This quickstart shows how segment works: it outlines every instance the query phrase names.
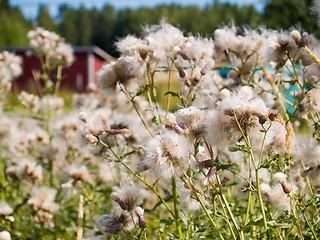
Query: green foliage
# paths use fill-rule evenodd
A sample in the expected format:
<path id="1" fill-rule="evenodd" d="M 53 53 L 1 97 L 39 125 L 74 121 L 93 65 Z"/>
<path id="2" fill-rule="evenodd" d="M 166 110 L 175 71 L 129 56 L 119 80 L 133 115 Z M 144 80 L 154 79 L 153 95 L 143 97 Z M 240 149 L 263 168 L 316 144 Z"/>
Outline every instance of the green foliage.
<path id="1" fill-rule="evenodd" d="M 311 7 L 312 1 L 288 0 L 273 0 L 267 2 L 264 12 L 261 14 L 255 10 L 254 6 L 244 6 L 240 7 L 215 0 L 212 4 L 208 4 L 202 9 L 196 6 L 191 6 L 183 7 L 175 4 L 167 5 L 160 5 L 153 8 L 123 9 L 116 11 L 112 6 L 107 4 L 101 9 L 87 9 L 82 6 L 78 9 L 65 5 L 61 5 L 59 11 L 59 23 L 53 20 L 48 11 L 47 6 L 41 5 L 36 19 L 37 25 L 41 26 L 50 31 L 55 31 L 67 39 L 67 41 L 74 45 L 96 45 L 116 56 L 114 41 L 129 34 L 137 35 L 140 31 L 141 25 L 150 24 L 156 24 L 163 18 L 173 25 L 178 26 L 187 33 L 198 34 L 205 36 L 212 34 L 219 26 L 233 22 L 239 26 L 246 26 L 257 27 L 265 24 L 267 28 L 282 29 L 287 29 L 293 26 L 299 26 L 310 33 L 314 33 L 319 36 L 320 32 L 315 20 L 315 15 L 312 14 Z M 31 23 L 24 18 L 19 9 L 10 7 L 8 1 L 2 0 L 0 10 L 0 19 L 2 23 L 0 27 L 0 31 L 8 33 L 0 35 L 0 45 L 27 45 L 26 32 L 31 29 Z"/>
<path id="2" fill-rule="evenodd" d="M 38 26 L 42 27 L 47 30 L 50 31 L 55 31 L 57 30 L 57 26 L 53 19 L 51 17 L 47 6 L 43 5 L 41 5 L 39 9 L 38 15 L 36 19 Z"/>
<path id="3" fill-rule="evenodd" d="M 28 44 L 28 40 L 26 34 L 31 28 L 31 24 L 24 17 L 21 12 L 18 8 L 11 8 L 7 0 L 1 0 L 0 3 L 0 33 L 1 31 L 0 38 L 0 45 L 6 46 L 11 45 L 22 46 Z"/>
<path id="4" fill-rule="evenodd" d="M 319 28 L 317 25 L 316 16 L 313 14 L 311 9 L 313 1 L 311 0 L 303 0 L 305 1 L 297 0 L 273 0 L 268 2 L 265 8 L 264 13 L 264 22 L 268 28 L 271 28 L 279 30 L 282 29 L 289 29 L 290 27 L 299 26 L 309 33 L 313 33 L 319 36 L 320 34 Z"/>

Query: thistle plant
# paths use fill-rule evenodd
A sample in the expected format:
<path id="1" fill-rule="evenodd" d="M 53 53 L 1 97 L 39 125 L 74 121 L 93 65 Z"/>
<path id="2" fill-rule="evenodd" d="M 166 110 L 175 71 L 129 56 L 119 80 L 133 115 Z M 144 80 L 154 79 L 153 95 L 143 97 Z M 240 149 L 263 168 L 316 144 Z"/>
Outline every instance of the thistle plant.
<path id="1" fill-rule="evenodd" d="M 74 94 L 70 112 L 63 111 L 63 102 L 52 100 L 52 96 L 60 87 L 59 67 L 66 67 L 72 60 L 68 51 L 56 50 L 65 47 L 63 40 L 55 34 L 39 29 L 29 33 L 32 51 L 41 59 L 43 67 L 40 74 L 34 76 L 44 82 L 44 95 L 39 97 L 22 92 L 19 99 L 27 114 L 6 113 L 0 118 L 1 154 L 0 233 L 7 239 L 55 239 L 59 238 L 84 239 L 317 239 L 320 234 L 319 221 L 319 146 L 320 132 L 319 63 L 318 40 L 310 34 L 296 30 L 278 32 L 267 29 L 239 29 L 232 25 L 215 30 L 213 39 L 186 35 L 179 29 L 165 22 L 158 25 L 144 27 L 142 37 L 128 36 L 115 43 L 121 56 L 97 71 L 98 85 L 88 87 L 88 93 Z M 55 84 L 50 77 L 56 69 L 58 76 Z M 228 70 L 226 77 L 220 74 L 220 69 Z M 34 226 L 29 232 L 26 225 Z"/>

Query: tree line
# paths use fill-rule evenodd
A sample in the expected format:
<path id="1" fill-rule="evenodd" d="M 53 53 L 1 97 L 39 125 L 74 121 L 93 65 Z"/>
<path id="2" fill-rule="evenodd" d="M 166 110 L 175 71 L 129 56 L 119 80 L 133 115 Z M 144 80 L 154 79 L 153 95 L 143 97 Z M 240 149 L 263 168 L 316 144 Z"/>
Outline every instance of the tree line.
<path id="1" fill-rule="evenodd" d="M 87 9 L 83 6 L 76 8 L 65 5 L 59 6 L 59 14 L 56 18 L 52 18 L 49 13 L 47 6 L 43 5 L 39 7 L 38 13 L 35 19 L 29 20 L 24 17 L 19 8 L 10 6 L 9 0 L 0 0 L 0 33 L 0 46 L 10 45 L 23 46 L 29 44 L 25 34 L 35 26 L 41 26 L 48 30 L 53 31 L 66 38 L 67 42 L 77 46 L 83 46 L 96 45 L 103 49 L 112 55 L 117 55 L 114 45 L 114 41 L 129 34 L 133 34 L 139 36 L 141 32 L 141 26 L 148 24 L 157 24 L 163 18 L 174 26 L 178 26 L 187 33 L 197 34 L 198 33 L 204 36 L 211 36 L 215 29 L 225 24 L 229 24 L 232 20 L 236 26 L 247 26 L 255 28 L 259 26 L 264 26 L 275 29 L 287 29 L 293 26 L 297 26 L 302 29 L 319 37 L 320 31 L 317 25 L 316 17 L 311 10 L 312 0 L 267 0 L 266 5 L 263 12 L 259 13 L 253 6 L 243 6 L 241 7 L 227 3 L 222 3 L 216 0 L 202 8 L 195 6 L 189 6 L 183 7 L 175 4 L 167 5 L 160 5 L 153 8 L 124 9 L 116 10 L 112 5 L 106 5 L 100 9 L 95 8 Z"/>

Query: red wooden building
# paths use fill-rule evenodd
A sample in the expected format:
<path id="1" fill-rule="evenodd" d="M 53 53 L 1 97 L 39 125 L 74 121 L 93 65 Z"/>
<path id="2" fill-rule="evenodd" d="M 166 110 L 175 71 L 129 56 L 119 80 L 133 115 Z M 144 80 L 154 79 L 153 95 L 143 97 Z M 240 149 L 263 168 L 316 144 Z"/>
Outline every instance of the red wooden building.
<path id="1" fill-rule="evenodd" d="M 113 57 L 101 49 L 97 47 L 74 47 L 74 55 L 75 59 L 73 63 L 70 67 L 64 68 L 62 72 L 63 80 L 61 86 L 61 90 L 81 92 L 87 91 L 87 85 L 93 82 L 97 82 L 96 73 L 103 65 L 113 60 Z M 36 89 L 33 75 L 32 71 L 40 70 L 40 60 L 33 56 L 29 48 L 25 47 L 4 47 L 4 50 L 15 53 L 17 55 L 23 57 L 23 73 L 17 78 L 13 82 L 15 90 L 27 90 L 31 91 Z M 54 81 L 54 74 L 52 77 Z"/>

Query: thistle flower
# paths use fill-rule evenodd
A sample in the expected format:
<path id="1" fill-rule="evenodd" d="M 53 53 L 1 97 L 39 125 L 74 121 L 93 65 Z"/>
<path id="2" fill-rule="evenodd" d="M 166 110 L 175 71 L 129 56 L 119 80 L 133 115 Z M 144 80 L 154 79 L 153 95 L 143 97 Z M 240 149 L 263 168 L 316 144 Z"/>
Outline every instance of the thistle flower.
<path id="1" fill-rule="evenodd" d="M 268 184 L 262 183 L 260 186 L 261 193 L 266 197 L 268 203 L 270 203 L 273 208 L 282 213 L 285 210 L 290 211 L 291 207 L 290 202 L 290 197 L 285 193 L 284 192 L 282 187 L 281 184 L 277 184 L 271 188 Z"/>
<path id="2" fill-rule="evenodd" d="M 197 137 L 201 135 L 202 134 L 204 129 L 203 124 L 205 118 L 206 112 L 195 107 L 191 106 L 191 107 L 178 110 L 175 114 L 177 123 L 181 126 L 181 125 L 187 128 L 191 134 L 192 137 Z"/>
<path id="3" fill-rule="evenodd" d="M 301 36 L 300 32 L 296 30 L 294 30 L 290 32 L 290 36 L 294 39 L 297 45 L 299 45 L 300 44 Z"/>
<path id="4" fill-rule="evenodd" d="M 11 83 L 13 79 L 19 76 L 22 72 L 22 58 L 6 51 L 2 51 L 0 54 L 0 90 L 6 91 L 10 90 L 12 85 Z"/>
<path id="5" fill-rule="evenodd" d="M 174 132 L 167 132 L 160 135 L 158 135 L 152 138 L 148 141 L 145 147 L 145 155 L 144 164 L 158 177 L 163 177 L 167 179 L 175 175 L 180 175 L 181 171 L 179 165 L 185 170 L 189 167 L 192 163 L 191 155 L 193 150 L 191 142 L 184 136 L 178 134 Z"/>
<path id="6" fill-rule="evenodd" d="M 163 21 L 158 25 L 146 26 L 144 30 L 146 35 L 145 39 L 148 43 L 149 46 L 153 53 L 152 56 L 153 57 L 160 60 L 166 62 L 168 55 L 173 57 L 178 54 L 174 51 L 174 46 L 179 46 L 185 39 L 182 32 L 178 29 L 169 24 Z"/>
<path id="7" fill-rule="evenodd" d="M 287 177 L 287 175 L 281 172 L 276 173 L 273 177 L 272 176 L 274 182 L 276 183 L 280 183 L 282 187 L 284 193 L 289 194 L 292 190 L 292 188 L 291 187 L 287 185 L 286 181 Z"/>
<path id="8" fill-rule="evenodd" d="M 74 145 L 74 143 L 79 139 L 81 126 L 81 122 L 76 115 L 77 114 L 72 113 L 71 114 L 66 116 L 55 122 L 55 127 L 63 138 L 66 140 L 68 146 L 71 145 L 75 146 Z"/>
<path id="9" fill-rule="evenodd" d="M 306 161 L 306 163 L 307 169 L 303 171 L 302 172 L 301 174 L 303 177 L 308 176 L 310 181 L 313 185 L 318 186 L 320 185 L 320 161 L 319 157 L 320 151 L 320 146 L 318 145 L 317 145 L 309 147 L 303 157 Z"/>
<path id="10" fill-rule="evenodd" d="M 277 37 L 277 41 L 273 44 L 274 52 L 275 62 L 279 62 L 282 64 L 286 61 L 287 57 L 287 53 L 291 58 L 298 50 L 298 47 L 295 41 L 290 35 L 289 33 L 285 32 L 281 33 L 279 33 Z"/>
<path id="11" fill-rule="evenodd" d="M 60 41 L 55 48 L 55 49 L 50 50 L 47 55 L 51 61 L 52 64 L 56 65 L 71 66 L 74 61 L 73 49 L 71 45 L 66 43 L 62 41 Z"/>
<path id="12" fill-rule="evenodd" d="M 297 107 L 298 112 L 300 113 L 303 118 L 307 118 L 306 117 L 309 112 L 313 113 L 318 112 L 320 111 L 320 89 L 318 89 L 314 88 L 310 90 L 302 100 Z"/>
<path id="13" fill-rule="evenodd" d="M 132 185 L 125 185 L 123 184 L 119 187 L 114 187 L 114 192 L 111 193 L 110 198 L 114 201 L 118 203 L 120 207 L 124 210 L 132 211 L 137 207 L 142 204 L 143 200 L 143 196 L 139 188 Z"/>
<path id="14" fill-rule="evenodd" d="M 40 210 L 36 213 L 38 214 L 34 217 L 36 222 L 40 222 L 44 224 L 44 225 L 49 227 L 52 228 L 54 227 L 53 219 L 53 215 L 49 212 L 41 210 Z"/>
<path id="15" fill-rule="evenodd" d="M 0 203 L 0 215 L 11 215 L 13 213 L 13 209 L 11 208 L 7 202 L 3 201 L 1 202 Z"/>
<path id="16" fill-rule="evenodd" d="M 184 78 L 186 74 L 185 73 L 182 67 L 180 62 L 177 60 L 175 60 L 174 63 L 175 66 L 178 71 L 180 78 Z"/>
<path id="17" fill-rule="evenodd" d="M 267 198 L 267 201 L 270 196 L 271 191 L 271 187 L 267 184 L 265 183 L 261 183 L 260 185 L 260 189 L 261 193 Z"/>
<path id="18" fill-rule="evenodd" d="M 134 36 L 129 35 L 116 43 L 117 49 L 121 54 L 123 56 L 131 56 L 138 57 L 137 60 L 140 58 L 144 60 L 148 57 L 146 56 L 152 55 L 152 50 L 148 44 L 148 42 L 144 39 L 137 38 Z"/>
<path id="19" fill-rule="evenodd" d="M 204 123 L 204 134 L 207 140 L 213 145 L 222 146 L 229 142 L 237 140 L 240 136 L 240 132 L 239 127 L 235 119 L 236 117 L 243 131 L 248 130 L 260 124 L 258 119 L 262 117 L 267 118 L 269 114 L 269 111 L 262 99 L 255 97 L 251 88 L 246 86 L 246 87 L 239 88 L 236 92 L 232 93 L 230 97 L 224 98 L 218 105 L 216 109 L 212 109 L 207 112 L 207 116 Z"/>
<path id="20" fill-rule="evenodd" d="M 237 34 L 238 29 L 234 26 L 229 27 L 227 26 L 220 29 L 215 30 L 214 34 L 214 38 L 215 58 L 218 60 L 225 60 L 227 55 L 225 54 L 227 53 L 231 59 L 235 60 L 236 59 L 240 59 L 244 62 L 250 61 L 251 62 L 257 60 L 257 57 L 262 55 L 264 59 L 263 52 L 263 48 L 266 41 L 264 32 L 263 28 L 259 30 L 263 33 L 259 34 L 257 31 L 249 29 L 244 29 L 244 34 Z M 237 55 L 234 54 L 236 51 Z M 238 67 L 241 65 L 237 65 Z"/>
<path id="21" fill-rule="evenodd" d="M 1 115 L 0 122 L 0 138 L 3 139 L 6 137 L 9 137 L 12 130 L 13 130 L 12 121 L 12 120 L 6 117 L 2 116 Z"/>
<path id="22" fill-rule="evenodd" d="M 48 187 L 45 186 L 41 187 L 34 187 L 31 192 L 31 196 L 27 202 L 29 206 L 30 205 L 34 211 L 39 211 L 37 210 L 42 209 L 51 212 L 58 210 L 59 206 L 58 204 L 54 202 L 57 191 L 58 190 Z"/>
<path id="23" fill-rule="evenodd" d="M 90 135 L 96 136 L 104 134 L 111 129 L 111 128 L 107 121 L 107 113 L 106 113 L 102 111 L 95 111 L 94 113 L 90 114 L 90 118 L 89 115 L 87 113 L 81 112 L 81 114 L 79 116 L 81 119 L 85 124 L 84 129 L 84 133 Z"/>
<path id="24" fill-rule="evenodd" d="M 98 225 L 101 231 L 101 232 L 106 233 L 116 234 L 123 230 L 131 230 L 134 226 L 132 219 L 129 213 L 124 211 L 121 211 L 115 210 L 109 215 L 104 215 L 97 219 L 96 220 L 97 225 Z"/>
<path id="25" fill-rule="evenodd" d="M 276 154 L 284 154 L 288 152 L 286 143 L 287 131 L 285 126 L 277 121 L 274 121 L 271 127 L 267 133 L 265 140 L 264 149 L 264 153 L 269 154 L 267 153 Z M 250 139 L 254 142 L 258 143 L 262 143 L 263 135 L 260 131 L 263 128 L 257 128 L 251 132 L 250 133 Z M 260 151 L 260 148 L 261 144 L 254 144 L 258 147 L 254 150 L 256 151 Z"/>
<path id="26" fill-rule="evenodd" d="M 33 159 L 26 158 L 22 158 L 20 161 L 11 166 L 6 169 L 6 173 L 9 175 L 14 176 L 20 179 L 25 178 L 23 177 L 28 176 L 32 178 L 33 179 L 42 180 L 43 178 L 43 170 L 42 166 L 37 164 Z"/>
<path id="27" fill-rule="evenodd" d="M 97 73 L 99 88 L 107 95 L 114 94 L 117 86 L 117 84 L 123 84 L 126 88 L 130 88 L 130 84 L 134 81 L 131 80 L 136 79 L 135 83 L 139 83 L 144 71 L 141 64 L 134 57 L 128 56 L 124 56 L 126 57 L 121 57 L 116 61 L 106 65 L 101 68 Z"/>
<path id="28" fill-rule="evenodd" d="M 136 214 L 138 218 L 139 227 L 142 228 L 146 227 L 146 222 L 143 216 L 144 212 L 144 210 L 140 207 L 136 207 L 134 210 L 134 211 Z"/>
<path id="29" fill-rule="evenodd" d="M 0 240 L 11 240 L 11 234 L 7 231 L 1 231 L 0 234 Z"/>
<path id="30" fill-rule="evenodd" d="M 27 93 L 28 92 L 22 91 L 18 97 L 19 100 L 21 104 L 28 108 L 34 109 L 35 105 L 36 107 L 39 101 L 39 97 L 35 95 Z"/>
<path id="31" fill-rule="evenodd" d="M 90 177 L 89 171 L 87 170 L 86 166 L 77 164 L 76 163 L 72 163 L 67 169 L 66 173 L 71 179 L 71 180 L 67 182 L 62 184 L 61 186 L 63 190 L 63 192 L 66 198 L 70 198 L 75 194 L 77 193 L 76 183 L 77 185 L 78 181 L 86 182 L 90 180 L 91 180 Z"/>
<path id="32" fill-rule="evenodd" d="M 55 111 L 56 114 L 61 114 L 64 106 L 64 102 L 63 98 L 48 95 L 43 97 L 37 102 L 37 104 L 35 107 L 35 111 L 47 111 L 48 108 Z"/>
<path id="33" fill-rule="evenodd" d="M 33 52 L 37 56 L 46 56 L 49 60 L 51 64 L 68 66 L 71 65 L 74 59 L 72 47 L 68 44 L 65 43 L 65 39 L 60 37 L 60 36 L 53 32 L 51 32 L 39 27 L 34 30 L 29 31 L 27 35 L 30 40 L 29 45 Z"/>
<path id="34" fill-rule="evenodd" d="M 197 87 L 194 90 L 197 97 L 194 102 L 193 106 L 198 108 L 201 109 L 208 109 L 208 106 L 216 106 L 218 100 L 222 99 L 221 98 L 220 93 L 219 95 L 221 89 L 223 89 L 234 82 L 230 79 L 223 79 L 220 74 L 216 71 L 209 71 L 207 74 L 202 76 L 200 81 L 197 83 Z"/>
<path id="35" fill-rule="evenodd" d="M 179 194 L 179 199 L 181 206 L 185 209 L 190 212 L 193 212 L 198 210 L 201 209 L 201 205 L 194 195 L 193 195 L 191 190 L 186 188 L 187 187 L 180 187 L 178 188 Z M 207 202 L 205 197 L 199 194 L 202 201 L 205 205 L 208 205 L 208 202 Z"/>
<path id="36" fill-rule="evenodd" d="M 70 165 L 67 170 L 69 176 L 73 178 L 76 181 L 80 180 L 81 181 L 85 182 L 89 180 L 90 179 L 90 175 L 88 170 L 87 170 L 86 166 L 83 165 L 79 166 L 78 164 L 74 163 Z"/>

